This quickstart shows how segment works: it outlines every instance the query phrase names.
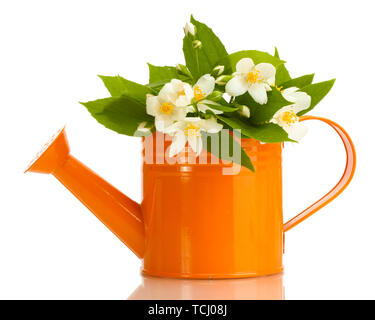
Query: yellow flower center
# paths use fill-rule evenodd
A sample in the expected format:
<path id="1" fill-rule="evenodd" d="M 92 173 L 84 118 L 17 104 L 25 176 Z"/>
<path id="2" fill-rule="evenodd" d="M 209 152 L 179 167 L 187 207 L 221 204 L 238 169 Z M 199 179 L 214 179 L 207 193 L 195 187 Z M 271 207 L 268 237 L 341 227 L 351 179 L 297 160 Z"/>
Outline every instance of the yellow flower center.
<path id="1" fill-rule="evenodd" d="M 281 117 L 282 121 L 289 125 L 290 125 L 297 122 L 298 121 L 298 117 L 295 113 L 295 112 L 291 110 L 283 113 Z"/>
<path id="2" fill-rule="evenodd" d="M 282 86 L 275 86 L 276 89 L 282 93 L 284 92 L 284 90 Z"/>
<path id="3" fill-rule="evenodd" d="M 199 127 L 194 125 L 195 124 L 190 123 L 189 125 L 185 127 L 185 135 L 189 137 L 194 137 L 194 136 L 198 137 L 200 136 Z"/>
<path id="4" fill-rule="evenodd" d="M 160 108 L 160 112 L 165 114 L 170 115 L 172 112 L 174 108 L 174 106 L 168 103 L 164 102 L 164 104 L 163 102 Z"/>
<path id="5" fill-rule="evenodd" d="M 249 84 L 253 84 L 260 83 L 263 79 L 260 74 L 260 72 L 259 70 L 255 70 L 253 71 L 252 71 L 246 75 L 246 80 Z"/>
<path id="6" fill-rule="evenodd" d="M 178 96 L 185 95 L 185 90 L 180 90 L 182 91 L 177 92 Z"/>
<path id="7" fill-rule="evenodd" d="M 201 99 L 205 97 L 205 96 L 202 90 L 199 86 L 195 86 L 194 89 L 194 97 L 195 101 L 201 100 Z"/>

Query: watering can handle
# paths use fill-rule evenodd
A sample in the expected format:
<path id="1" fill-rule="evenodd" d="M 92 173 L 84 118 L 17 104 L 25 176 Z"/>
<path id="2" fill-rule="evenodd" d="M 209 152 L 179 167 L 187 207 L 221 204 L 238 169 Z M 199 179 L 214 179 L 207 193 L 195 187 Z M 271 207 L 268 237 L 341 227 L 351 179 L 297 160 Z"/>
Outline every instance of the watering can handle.
<path id="1" fill-rule="evenodd" d="M 346 153 L 346 165 L 345 170 L 341 178 L 337 184 L 325 195 L 319 200 L 313 204 L 296 216 L 284 224 L 283 228 L 285 232 L 296 226 L 333 200 L 345 189 L 350 182 L 354 174 L 355 169 L 356 165 L 356 155 L 354 146 L 352 141 L 350 137 L 344 129 L 339 125 L 331 120 L 320 117 L 310 116 L 301 116 L 299 121 L 312 120 L 319 120 L 324 122 L 331 126 L 339 135 L 344 145 Z"/>

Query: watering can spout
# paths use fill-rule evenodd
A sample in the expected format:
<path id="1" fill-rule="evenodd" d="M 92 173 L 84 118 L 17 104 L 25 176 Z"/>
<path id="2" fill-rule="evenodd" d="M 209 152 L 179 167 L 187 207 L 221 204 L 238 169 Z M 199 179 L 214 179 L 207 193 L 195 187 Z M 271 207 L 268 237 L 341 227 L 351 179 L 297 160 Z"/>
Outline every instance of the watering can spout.
<path id="1" fill-rule="evenodd" d="M 49 174 L 53 175 L 68 189 L 104 224 L 141 259 L 143 257 L 145 248 L 144 227 L 140 205 L 123 194 L 71 155 L 64 127 L 51 139 L 28 167 L 25 172 L 33 172 Z"/>

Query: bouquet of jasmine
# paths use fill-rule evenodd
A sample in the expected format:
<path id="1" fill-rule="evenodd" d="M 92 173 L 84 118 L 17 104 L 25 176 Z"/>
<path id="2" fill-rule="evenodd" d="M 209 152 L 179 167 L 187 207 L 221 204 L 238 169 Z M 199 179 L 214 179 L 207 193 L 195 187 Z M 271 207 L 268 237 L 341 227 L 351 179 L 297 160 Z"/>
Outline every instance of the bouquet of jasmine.
<path id="1" fill-rule="evenodd" d="M 198 156 L 203 148 L 221 158 L 225 158 L 219 148 L 212 149 L 208 139 L 214 135 L 219 135 L 221 140 L 227 139 L 232 146 L 239 143 L 235 137 L 238 130 L 242 138 L 253 138 L 265 143 L 277 143 L 285 141 L 297 142 L 305 135 L 306 129 L 299 121 L 299 117 L 314 108 L 333 86 L 334 80 L 312 84 L 314 74 L 292 78 L 285 66 L 285 61 L 281 60 L 276 49 L 274 55 L 254 50 L 241 51 L 229 54 L 219 39 L 209 27 L 191 17 L 191 22 L 187 23 L 184 29 L 183 50 L 185 58 L 185 65 L 169 66 L 156 66 L 149 64 L 149 83 L 145 85 L 138 84 L 118 76 L 100 76 L 112 97 L 82 103 L 99 123 L 119 133 L 134 136 L 146 136 L 156 130 L 171 136 L 173 140 L 169 150 L 169 156 L 173 157 L 183 150 L 187 143 Z M 253 167 L 247 154 L 242 149 L 239 163 L 253 171 Z"/>

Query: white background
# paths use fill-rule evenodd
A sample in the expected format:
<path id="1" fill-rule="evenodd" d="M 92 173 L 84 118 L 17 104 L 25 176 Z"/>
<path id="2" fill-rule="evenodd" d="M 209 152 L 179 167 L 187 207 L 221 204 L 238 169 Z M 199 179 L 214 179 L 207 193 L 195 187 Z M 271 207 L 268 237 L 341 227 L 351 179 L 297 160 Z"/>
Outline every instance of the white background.
<path id="1" fill-rule="evenodd" d="M 148 73 L 146 61 L 157 65 L 171 65 L 183 62 L 182 46 L 183 26 L 191 13 L 214 29 L 230 52 L 246 49 L 254 49 L 272 52 L 276 45 L 293 77 L 315 72 L 317 82 L 337 77 L 334 89 L 311 113 L 335 120 L 348 130 L 356 146 L 359 161 L 356 174 L 350 186 L 339 198 L 312 217 L 286 234 L 286 244 L 284 285 L 286 299 L 344 299 L 375 298 L 374 165 L 374 49 L 373 32 L 375 28 L 373 1 L 235 1 L 77 1 L 12 1 L 0 2 L 0 140 L 1 144 L 0 187 L 0 298 L 67 299 L 126 299 L 141 282 L 138 259 L 81 204 L 51 176 L 22 173 L 27 164 L 52 133 L 65 123 L 73 154 L 90 167 L 135 200 L 141 201 L 140 158 L 140 143 L 138 139 L 119 135 L 100 126 L 78 102 L 109 96 L 96 74 L 121 76 L 146 84 Z M 311 122 L 308 136 L 298 145 L 286 146 L 284 153 L 284 199 L 285 219 L 290 218 L 319 198 L 337 182 L 345 165 L 344 151 L 339 139 L 327 125 Z"/>

